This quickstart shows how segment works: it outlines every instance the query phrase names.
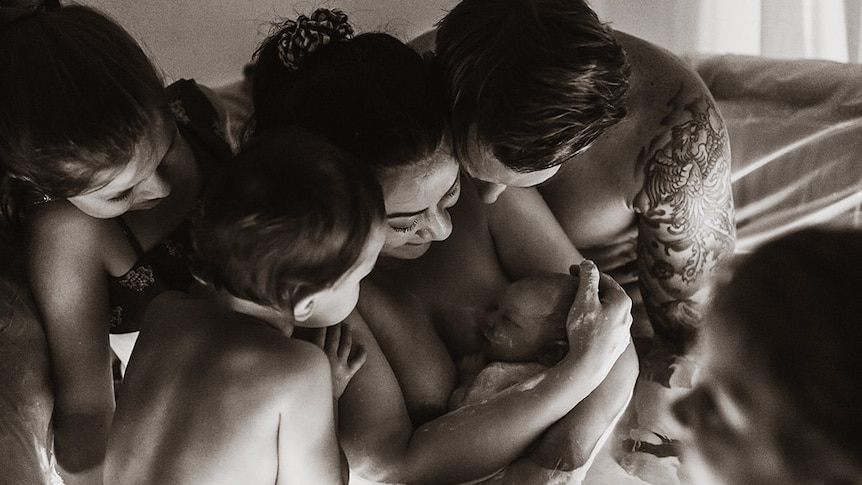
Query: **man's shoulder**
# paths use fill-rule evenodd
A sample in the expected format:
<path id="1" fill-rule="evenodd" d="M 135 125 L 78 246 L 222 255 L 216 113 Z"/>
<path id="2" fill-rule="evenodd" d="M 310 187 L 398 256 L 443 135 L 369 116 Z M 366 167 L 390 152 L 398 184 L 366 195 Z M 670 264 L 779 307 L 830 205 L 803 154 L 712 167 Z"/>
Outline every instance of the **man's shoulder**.
<path id="1" fill-rule="evenodd" d="M 650 166 L 663 160 L 654 154 L 662 152 L 681 154 L 680 147 L 692 144 L 703 144 L 709 153 L 725 158 L 729 157 L 726 132 L 723 121 L 711 93 L 689 62 L 660 47 L 628 34 L 618 32 L 618 37 L 629 55 L 632 71 L 631 84 L 627 99 L 629 113 L 628 122 L 615 139 L 620 140 L 629 137 L 640 140 L 639 146 L 644 147 L 638 157 L 638 167 Z"/>
<path id="2" fill-rule="evenodd" d="M 616 35 L 625 50 L 632 69 L 628 99 L 630 111 L 635 114 L 645 111 L 661 111 L 662 107 L 682 99 L 692 100 L 705 97 L 712 99 L 708 88 L 690 64 L 670 51 L 635 36 L 617 31 Z"/>

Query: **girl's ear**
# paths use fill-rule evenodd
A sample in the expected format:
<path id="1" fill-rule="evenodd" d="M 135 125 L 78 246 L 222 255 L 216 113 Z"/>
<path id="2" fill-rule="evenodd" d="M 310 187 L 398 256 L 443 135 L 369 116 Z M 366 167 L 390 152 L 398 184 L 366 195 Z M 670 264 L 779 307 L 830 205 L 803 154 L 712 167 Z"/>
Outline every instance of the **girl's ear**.
<path id="1" fill-rule="evenodd" d="M 567 354 L 569 347 L 568 341 L 565 339 L 560 339 L 553 342 L 545 348 L 545 350 L 538 355 L 537 360 L 538 363 L 549 367 L 555 366 Z"/>
<path id="2" fill-rule="evenodd" d="M 314 293 L 301 299 L 295 303 L 293 311 L 295 320 L 300 322 L 308 319 L 313 314 L 315 307 L 315 302 L 317 294 Z"/>

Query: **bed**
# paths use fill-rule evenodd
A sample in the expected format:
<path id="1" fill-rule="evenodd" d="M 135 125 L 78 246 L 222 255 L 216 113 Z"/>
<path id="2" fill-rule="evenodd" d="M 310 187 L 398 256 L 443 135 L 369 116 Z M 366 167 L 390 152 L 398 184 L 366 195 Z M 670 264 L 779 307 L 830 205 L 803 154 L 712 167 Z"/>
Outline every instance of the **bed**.
<path id="1" fill-rule="evenodd" d="M 760 243 L 796 229 L 821 223 L 862 228 L 862 65 L 813 60 L 778 60 L 747 56 L 720 56 L 689 60 L 713 94 L 726 121 L 730 139 L 733 164 L 733 192 L 737 215 L 737 252 L 747 252 Z"/>

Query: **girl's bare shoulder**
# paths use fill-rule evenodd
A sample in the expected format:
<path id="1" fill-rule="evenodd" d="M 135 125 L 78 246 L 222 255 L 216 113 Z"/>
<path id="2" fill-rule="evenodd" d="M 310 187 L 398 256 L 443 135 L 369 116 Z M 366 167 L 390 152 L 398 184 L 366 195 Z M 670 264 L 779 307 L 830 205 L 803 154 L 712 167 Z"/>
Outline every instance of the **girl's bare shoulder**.
<path id="1" fill-rule="evenodd" d="M 66 200 L 58 200 L 32 206 L 28 211 L 25 222 L 30 249 L 38 251 L 40 247 L 46 247 L 53 251 L 57 251 L 73 253 L 80 251 L 88 252 L 101 247 L 101 245 L 93 245 L 110 233 L 109 228 L 113 221 L 109 219 L 98 219 L 86 215 Z"/>

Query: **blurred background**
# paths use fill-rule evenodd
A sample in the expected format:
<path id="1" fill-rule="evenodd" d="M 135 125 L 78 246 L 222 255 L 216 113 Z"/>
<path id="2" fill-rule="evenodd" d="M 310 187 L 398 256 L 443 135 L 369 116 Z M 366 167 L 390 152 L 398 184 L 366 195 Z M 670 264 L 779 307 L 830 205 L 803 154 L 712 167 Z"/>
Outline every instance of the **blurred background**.
<path id="1" fill-rule="evenodd" d="M 192 78 L 209 85 L 223 84 L 240 76 L 242 66 L 251 60 L 252 53 L 268 32 L 273 21 L 311 13 L 316 7 L 339 8 L 349 15 L 357 31 L 383 30 L 406 41 L 430 29 L 458 0 L 342 0 L 338 1 L 248 0 L 78 0 L 109 13 L 134 34 L 145 46 L 169 79 Z M 862 0 L 591 0 L 591 4 L 600 17 L 615 28 L 646 39 L 679 54 L 706 53 L 733 53 L 782 58 L 814 58 L 859 63 L 862 13 Z"/>
<path id="2" fill-rule="evenodd" d="M 860 26 L 862 0 L 592 0 L 591 4 L 601 17 L 610 22 L 617 28 L 661 45 L 677 53 L 729 53 L 766 56 L 776 58 L 815 58 L 844 62 L 859 62 Z"/>

